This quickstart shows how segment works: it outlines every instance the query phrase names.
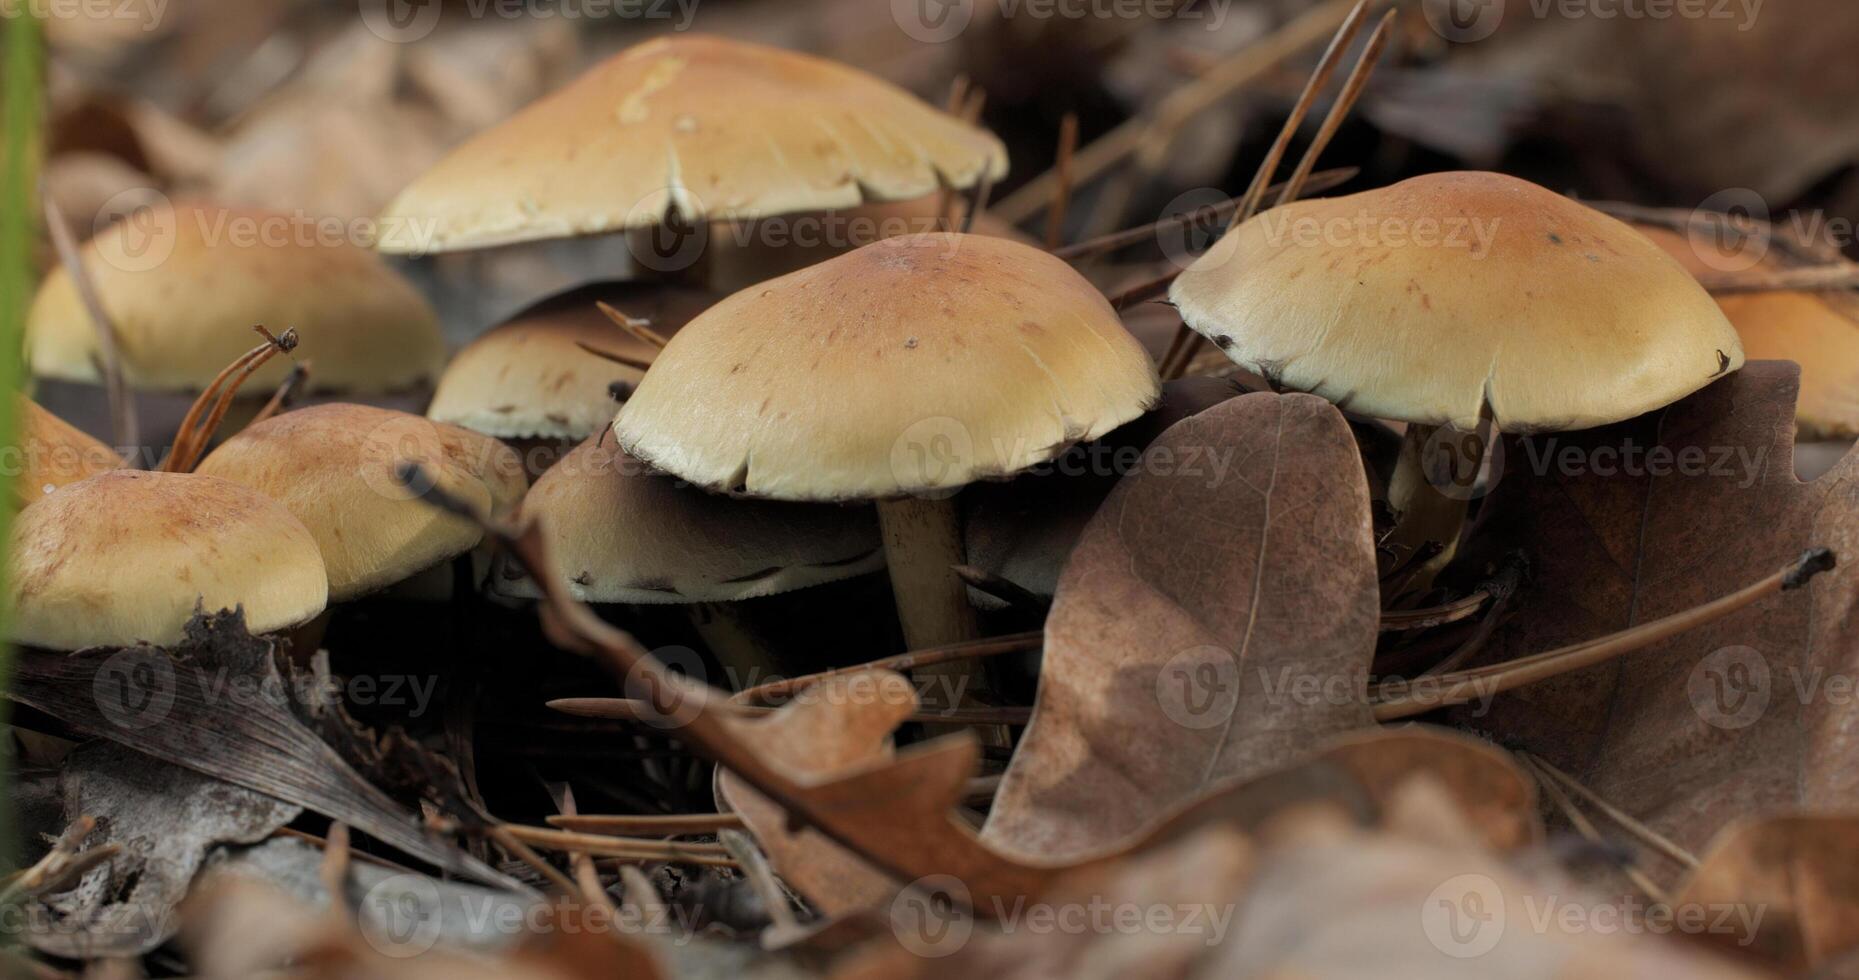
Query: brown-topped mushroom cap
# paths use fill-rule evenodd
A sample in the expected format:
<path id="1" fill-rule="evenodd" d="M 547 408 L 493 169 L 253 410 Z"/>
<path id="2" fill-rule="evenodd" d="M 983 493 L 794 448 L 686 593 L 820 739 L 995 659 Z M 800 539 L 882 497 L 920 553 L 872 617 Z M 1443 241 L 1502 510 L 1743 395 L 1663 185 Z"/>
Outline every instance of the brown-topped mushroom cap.
<path id="1" fill-rule="evenodd" d="M 1156 401 L 1159 385 L 1154 366 L 1102 296 L 1066 263 L 1032 247 L 993 237 L 925 233 L 890 239 L 734 294 L 690 322 L 666 347 L 616 418 L 614 428 L 625 450 L 699 486 L 776 499 L 814 501 L 889 498 L 1014 474 L 1133 419 Z"/>
<path id="2" fill-rule="evenodd" d="M 447 251 L 659 225 L 672 210 L 689 221 L 721 221 L 851 207 L 861 202 L 919 198 L 946 186 L 960 188 L 1005 176 L 1007 155 L 999 140 L 866 73 L 814 56 L 722 38 L 685 35 L 648 41 L 614 55 L 566 87 L 473 138 L 404 190 L 382 215 L 385 252 Z"/>
<path id="3" fill-rule="evenodd" d="M 1288 388 L 1315 393 L 1362 415 L 1471 428 L 1486 411 L 1505 432 L 1581 429 L 1628 418 L 1671 403 L 1742 365 L 1745 356 L 1735 331 L 1706 292 L 1652 241 L 1618 220 L 1523 180 L 1491 173 L 1443 173 L 1352 196 L 1299 202 L 1264 213 L 1230 232 L 1176 281 L 1169 295 L 1189 325 L 1221 347 L 1234 362 Z"/>
<path id="4" fill-rule="evenodd" d="M 327 602 L 327 580 L 319 550 L 309 531 L 284 506 L 264 495 L 230 481 L 203 475 L 114 470 L 69 485 L 23 509 L 15 521 L 8 579 L 12 612 L 8 633 L 13 642 L 60 650 L 140 644 L 176 645 L 197 606 L 209 612 L 239 607 L 252 633 L 272 632 L 299 625 L 321 613 Z"/>

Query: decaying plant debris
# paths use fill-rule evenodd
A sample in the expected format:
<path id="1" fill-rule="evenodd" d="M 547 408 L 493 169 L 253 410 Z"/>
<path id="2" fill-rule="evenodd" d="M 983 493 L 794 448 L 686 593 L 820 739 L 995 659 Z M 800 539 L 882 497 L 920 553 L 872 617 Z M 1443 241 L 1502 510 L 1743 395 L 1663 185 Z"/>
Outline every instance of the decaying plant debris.
<path id="1" fill-rule="evenodd" d="M 1195 977 L 1822 977 L 1859 971 L 1859 247 L 1853 239 L 1852 14 L 1843 0 L 1721 6 L 1726 16 L 1600 17 L 1587 4 L 1494 3 L 1471 23 L 1399 0 L 1245 0 L 1131 5 L 722 0 L 582 18 L 471 4 L 329 6 L 294 0 L 206 1 L 99 18 L 44 12 L 46 124 L 38 143 L 39 295 L 18 298 L 25 356 L 4 617 L 9 873 L 0 879 L 0 975 L 40 978 Z"/>

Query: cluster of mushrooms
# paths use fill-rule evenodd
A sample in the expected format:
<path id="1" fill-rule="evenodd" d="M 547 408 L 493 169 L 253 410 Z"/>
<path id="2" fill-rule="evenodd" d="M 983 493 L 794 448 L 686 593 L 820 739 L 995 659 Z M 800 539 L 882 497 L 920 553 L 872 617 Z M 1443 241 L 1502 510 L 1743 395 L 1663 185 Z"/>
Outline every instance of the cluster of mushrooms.
<path id="1" fill-rule="evenodd" d="M 637 236 L 827 212 L 934 219 L 1007 174 L 1006 150 L 991 134 L 875 78 L 810 56 L 729 40 L 686 35 L 637 45 L 455 150 L 389 206 L 378 243 L 237 243 L 212 234 L 226 208 L 182 201 L 104 231 L 82 248 L 83 283 L 55 270 L 30 311 L 29 366 L 42 383 L 101 385 L 110 364 L 136 392 L 205 393 L 165 457 L 135 461 L 29 404 L 9 588 L 11 641 L 57 650 L 177 643 L 195 610 L 241 609 L 249 629 L 315 645 L 333 605 L 388 592 L 448 598 L 460 584 L 512 602 L 538 594 L 523 570 L 481 553 L 482 527 L 400 483 L 397 466 L 410 459 L 453 500 L 538 523 L 562 578 L 589 604 L 721 606 L 888 570 L 902 640 L 913 650 L 975 639 L 991 597 L 971 588 L 975 574 L 1048 599 L 1072 539 L 1110 485 L 1104 473 L 1023 475 L 1099 439 L 1140 448 L 1165 425 L 1240 390 L 1202 377 L 1168 381 L 1112 305 L 1075 267 L 1007 229 L 982 223 L 800 250 L 712 233 L 700 260 L 547 298 L 448 357 L 432 308 L 378 253 L 458 250 L 607 233 Z M 1683 265 L 1634 227 L 1550 191 L 1495 173 L 1446 173 L 1348 197 L 1293 202 L 1238 224 L 1175 281 L 1167 294 L 1186 326 L 1271 386 L 1319 394 L 1355 417 L 1406 423 L 1383 488 L 1396 522 L 1384 542 L 1396 561 L 1449 562 L 1468 504 L 1438 473 L 1440 456 L 1478 452 L 1466 435 L 1581 429 L 1625 419 L 1676 401 L 1743 365 L 1738 331 Z M 1472 219 L 1496 230 L 1481 251 L 1406 240 L 1293 240 L 1299 222 L 1378 227 Z M 285 409 L 267 394 L 287 380 L 289 359 L 250 353 L 254 323 L 292 331 L 305 406 Z M 712 653 L 741 679 L 785 667 L 710 616 Z M 248 424 L 212 448 L 206 420 Z M 84 289 L 93 289 L 114 339 L 98 329 Z M 430 394 L 423 417 L 391 407 Z M 160 261 L 146 261 L 149 236 L 165 235 Z M 979 704 L 990 696 L 979 676 L 963 690 Z M 1237 479 L 1267 461 L 1235 460 Z"/>

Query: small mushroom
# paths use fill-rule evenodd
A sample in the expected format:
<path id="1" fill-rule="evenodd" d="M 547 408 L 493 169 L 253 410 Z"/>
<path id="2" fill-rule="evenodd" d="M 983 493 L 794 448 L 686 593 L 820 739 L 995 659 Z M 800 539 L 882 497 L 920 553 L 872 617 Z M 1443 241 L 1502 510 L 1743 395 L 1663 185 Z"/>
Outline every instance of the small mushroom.
<path id="1" fill-rule="evenodd" d="M 185 625 L 198 609 L 242 609 L 247 628 L 254 634 L 284 631 L 313 620 L 325 607 L 329 591 L 322 558 L 311 532 L 278 502 L 232 481 L 194 474 L 113 470 L 75 482 L 25 508 L 16 518 L 10 554 L 8 636 L 13 642 L 60 651 L 144 643 L 167 646 L 181 642 Z"/>
<path id="2" fill-rule="evenodd" d="M 1391 540 L 1414 554 L 1429 540 L 1445 546 L 1430 567 L 1442 566 L 1456 546 L 1470 494 L 1442 490 L 1441 471 L 1476 470 L 1483 446 L 1472 434 L 1486 420 L 1494 431 L 1515 434 L 1582 429 L 1623 420 L 1672 403 L 1743 365 L 1744 353 L 1736 332 L 1704 290 L 1644 235 L 1614 218 L 1520 179 L 1489 173 L 1442 173 L 1347 197 L 1304 201 L 1269 211 L 1231 231 L 1175 281 L 1169 295 L 1190 327 L 1214 342 L 1235 362 L 1279 387 L 1315 393 L 1354 413 L 1409 422 L 1389 501 L 1401 519 Z"/>
<path id="3" fill-rule="evenodd" d="M 591 347 L 649 362 L 658 348 L 621 330 L 595 304 L 605 303 L 627 315 L 647 321 L 654 332 L 667 337 L 718 298 L 706 293 L 664 285 L 628 283 L 600 283 L 573 289 L 544 300 L 478 337 L 455 355 L 440 380 L 426 416 L 506 441 L 521 453 L 530 476 L 536 477 L 576 444 L 609 426 L 615 410 L 611 389 L 612 382 L 636 383 L 644 371 L 601 359 L 587 350 Z"/>
<path id="4" fill-rule="evenodd" d="M 692 320 L 666 347 L 614 420 L 620 446 L 636 457 L 705 488 L 761 498 L 815 502 L 877 501 L 889 570 L 906 639 L 915 648 L 971 639 L 977 630 L 963 583 L 951 567 L 964 561 L 954 493 L 971 482 L 1006 477 L 1057 456 L 1076 441 L 1094 439 L 1145 412 L 1159 396 L 1155 367 L 1100 294 L 1064 262 L 1029 246 L 979 235 L 923 234 L 890 239 L 737 293 Z"/>
<path id="5" fill-rule="evenodd" d="M 539 479 L 523 501 L 524 517 L 538 522 L 552 558 L 577 599 L 595 603 L 681 604 L 690 606 L 694 622 L 717 656 L 744 673 L 776 671 L 777 664 L 758 645 L 746 644 L 734 603 L 844 580 L 882 569 L 885 557 L 871 508 L 737 499 L 712 494 L 656 472 L 619 450 L 604 431 L 579 445 Z M 537 586 L 513 565 L 492 578 L 491 589 L 512 598 L 538 598 Z"/>
<path id="6" fill-rule="evenodd" d="M 816 56 L 717 37 L 678 35 L 640 43 L 605 60 L 568 86 L 472 138 L 401 192 L 381 217 L 385 228 L 419 229 L 419 235 L 383 236 L 384 251 L 447 251 L 660 226 L 671 215 L 688 222 L 739 221 L 784 214 L 847 208 L 866 202 L 914 199 L 1004 178 L 1008 159 L 1000 140 L 869 74 Z"/>
<path id="7" fill-rule="evenodd" d="M 444 346 L 435 314 L 413 286 L 369 250 L 351 242 L 325 239 L 321 226 L 287 214 L 198 203 L 161 203 L 127 216 L 83 245 L 80 258 L 115 326 L 124 382 L 143 393 L 197 393 L 251 345 L 253 324 L 295 328 L 314 360 L 310 391 L 362 397 L 385 396 L 427 388 L 444 364 Z M 61 267 L 47 276 L 32 304 L 27 325 L 27 351 L 31 371 L 41 379 L 90 385 L 101 383 L 99 337 L 70 277 Z M 255 409 L 290 372 L 290 364 L 278 359 L 254 376 L 245 401 Z"/>
<path id="8" fill-rule="evenodd" d="M 478 523 L 423 502 L 398 482 L 397 467 L 404 462 L 421 463 L 444 491 L 485 511 L 510 509 L 528 487 L 520 461 L 509 447 L 487 436 L 409 414 L 362 405 L 331 403 L 287 412 L 247 428 L 202 459 L 197 472 L 246 485 L 277 501 L 305 524 L 323 554 L 331 602 L 348 601 L 401 582 L 475 548 L 483 536 Z"/>

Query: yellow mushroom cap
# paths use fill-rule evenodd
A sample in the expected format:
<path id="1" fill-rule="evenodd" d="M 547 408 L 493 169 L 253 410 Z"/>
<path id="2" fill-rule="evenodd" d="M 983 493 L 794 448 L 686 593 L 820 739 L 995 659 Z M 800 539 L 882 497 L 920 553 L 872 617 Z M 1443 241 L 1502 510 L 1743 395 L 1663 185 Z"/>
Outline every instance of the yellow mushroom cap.
<path id="1" fill-rule="evenodd" d="M 163 391 L 200 391 L 231 362 L 261 341 L 252 328 L 260 323 L 279 333 L 293 327 L 300 337 L 299 357 L 313 362 L 310 390 L 359 394 L 391 393 L 426 385 L 437 376 L 445 355 L 436 315 L 415 288 L 373 252 L 302 216 L 193 203 L 160 204 L 127 216 L 83 245 L 80 257 L 116 327 L 124 379 L 134 388 Z M 31 371 L 40 377 L 91 383 L 100 381 L 98 335 L 70 277 L 59 267 L 44 280 L 29 312 L 27 343 Z M 254 374 L 249 391 L 266 391 L 285 379 L 290 360 L 278 357 Z"/>
<path id="2" fill-rule="evenodd" d="M 322 551 L 332 601 L 344 601 L 398 582 L 473 548 L 483 536 L 473 520 L 444 511 L 401 484 L 396 471 L 402 462 L 419 462 L 441 490 L 483 512 L 512 508 L 527 487 L 519 456 L 499 441 L 465 429 L 390 410 L 351 404 L 325 404 L 287 412 L 248 428 L 220 446 L 200 463 L 198 472 L 247 485 L 276 500 L 304 523 Z"/>
<path id="3" fill-rule="evenodd" d="M 997 238 L 949 233 L 896 237 L 736 293 L 691 321 L 666 347 L 614 421 L 615 430 L 625 451 L 702 487 L 786 500 L 881 499 L 1010 475 L 1057 455 L 1073 442 L 1097 437 L 1144 412 L 1157 399 L 1159 384 L 1153 364 L 1101 295 L 1066 263 L 1032 247 Z"/>
<path id="4" fill-rule="evenodd" d="M 613 380 L 636 383 L 644 372 L 588 353 L 580 343 L 650 362 L 658 349 L 622 330 L 596 307 L 596 301 L 608 303 L 626 315 L 648 321 L 652 331 L 668 337 L 718 298 L 708 293 L 655 284 L 606 283 L 580 288 L 549 298 L 478 337 L 455 355 L 440 379 L 427 417 L 505 439 L 533 438 L 582 439 L 606 428 L 616 409 L 608 387 Z"/>
<path id="5" fill-rule="evenodd" d="M 209 612 L 240 606 L 247 626 L 254 634 L 287 629 L 312 619 L 326 607 L 327 582 L 318 548 L 309 531 L 280 504 L 237 483 L 202 475 L 114 470 L 69 485 L 23 509 L 15 520 L 8 581 L 11 599 L 10 639 L 18 643 L 61 650 L 146 643 L 165 646 L 178 643 L 197 606 Z"/>
<path id="6" fill-rule="evenodd" d="M 613 55 L 568 86 L 468 141 L 403 191 L 383 214 L 382 251 L 446 251 L 659 225 L 672 210 L 692 222 L 744 219 L 930 195 L 945 185 L 960 188 L 1006 175 L 1005 147 L 994 136 L 938 110 L 893 85 L 846 66 L 805 54 L 715 37 L 683 35 L 649 41 Z"/>
<path id="7" fill-rule="evenodd" d="M 884 557 L 874 512 L 868 507 L 736 499 L 706 492 L 648 468 L 620 451 L 604 433 L 582 443 L 540 478 L 523 501 L 523 517 L 538 521 L 552 560 L 578 599 L 591 602 L 678 603 L 732 601 L 770 595 L 855 577 L 883 567 Z M 506 595 L 530 598 L 540 595 L 534 582 L 510 565 L 493 585 Z"/>
<path id="8" fill-rule="evenodd" d="M 1229 233 L 1179 277 L 1169 293 L 1187 324 L 1222 348 L 1233 361 L 1287 388 L 1311 392 L 1360 414 L 1427 424 L 1473 425 L 1487 411 L 1503 432 L 1576 430 L 1621 420 L 1671 403 L 1744 364 L 1738 335 L 1706 292 L 1652 241 L 1620 221 L 1525 181 L 1486 172 L 1427 175 L 1359 195 L 1299 202 L 1261 214 Z"/>
<path id="9" fill-rule="evenodd" d="M 122 466 L 122 461 L 113 449 L 61 419 L 22 394 L 18 397 L 21 430 L 13 465 L 15 497 L 21 505 L 30 503 L 64 486 Z"/>

